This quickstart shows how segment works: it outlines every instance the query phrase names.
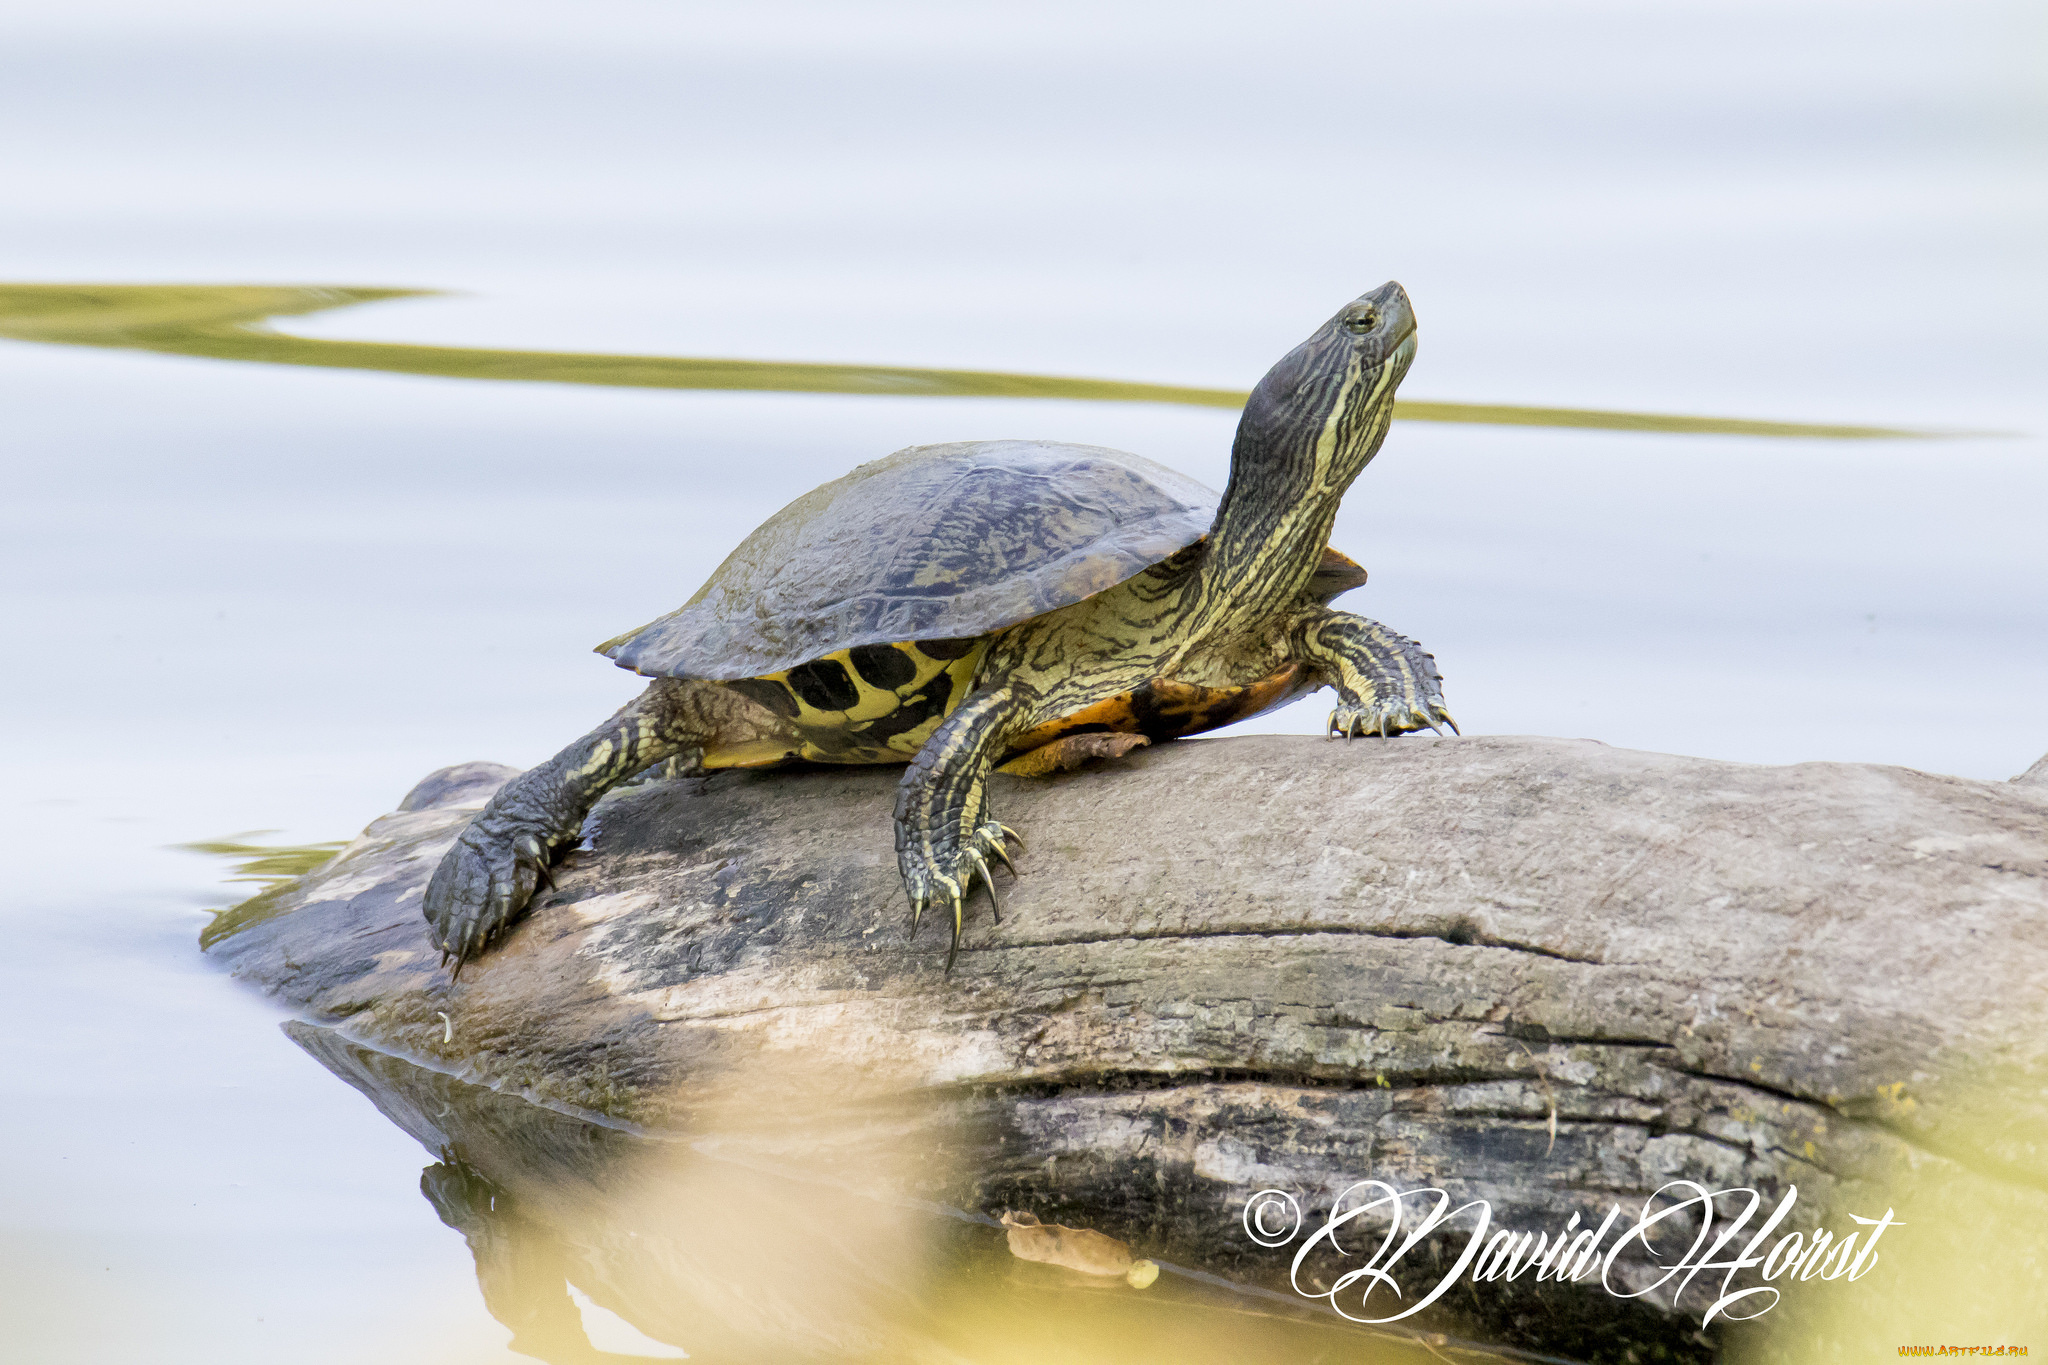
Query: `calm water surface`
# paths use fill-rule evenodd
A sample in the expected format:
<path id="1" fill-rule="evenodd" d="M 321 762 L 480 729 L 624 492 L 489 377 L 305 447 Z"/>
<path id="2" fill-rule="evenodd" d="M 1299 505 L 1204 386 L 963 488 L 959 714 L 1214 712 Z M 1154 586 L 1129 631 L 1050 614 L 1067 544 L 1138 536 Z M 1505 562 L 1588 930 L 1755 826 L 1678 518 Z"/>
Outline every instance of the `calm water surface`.
<path id="1" fill-rule="evenodd" d="M 326 282 L 461 290 L 292 321 L 302 336 L 1010 370 L 1240 388 L 1351 295 L 1396 276 L 1416 298 L 1423 340 L 1407 396 L 2048 433 L 2042 27 L 2032 10 L 1989 4 L 1307 6 L 1279 21 L 1209 6 L 1034 6 L 1030 19 L 942 7 L 247 5 L 170 6 L 87 4 L 9 16 L 0 55 L 0 273 L 17 280 Z M 462 1241 L 418 1193 L 426 1153 L 286 1040 L 267 1007 L 218 979 L 194 951 L 204 912 L 235 897 L 216 863 L 171 846 L 232 835 L 285 843 L 346 838 L 430 768 L 472 757 L 530 765 L 637 690 L 589 646 L 679 604 L 745 532 L 793 495 L 906 443 L 1034 435 L 1133 449 L 1221 486 L 1233 417 L 1222 410 L 1041 401 L 626 391 L 445 381 L 0 343 L 0 615 L 11 950 L 0 967 L 0 1339 L 31 1360 L 509 1360 Z M 1755 762 L 1862 760 L 2002 779 L 2048 750 L 2048 449 L 2038 437 L 1857 444 L 1400 424 L 1345 506 L 1335 539 L 1373 572 L 1349 604 L 1425 641 L 1467 732 L 1556 734 Z M 673 1356 L 593 1306 L 584 1315 L 600 1345 Z M 1256 726 L 1314 731 L 1315 699 Z"/>

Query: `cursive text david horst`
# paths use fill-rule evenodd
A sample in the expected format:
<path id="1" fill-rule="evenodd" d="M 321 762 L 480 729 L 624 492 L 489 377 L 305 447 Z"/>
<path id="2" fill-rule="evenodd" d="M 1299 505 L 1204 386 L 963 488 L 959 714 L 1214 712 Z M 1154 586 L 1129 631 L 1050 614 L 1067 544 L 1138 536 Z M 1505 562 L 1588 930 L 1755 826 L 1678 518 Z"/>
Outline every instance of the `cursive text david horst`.
<path id="1" fill-rule="evenodd" d="M 1625 1221 L 1618 1205 L 1596 1226 L 1583 1226 L 1577 1212 L 1555 1232 L 1494 1228 L 1490 1203 L 1476 1199 L 1452 1208 L 1450 1195 L 1437 1187 L 1404 1191 L 1382 1181 L 1366 1179 L 1340 1192 L 1324 1221 L 1297 1247 L 1290 1270 L 1291 1286 L 1306 1297 L 1327 1299 L 1338 1313 L 1360 1323 L 1390 1323 L 1422 1311 L 1465 1277 L 1475 1285 L 1522 1280 L 1565 1282 L 1597 1280 L 1611 1295 L 1631 1299 L 1664 1290 L 1674 1307 L 1700 1282 L 1703 1322 L 1757 1318 L 1777 1304 L 1782 1287 L 1796 1281 L 1858 1279 L 1877 1263 L 1877 1242 L 1896 1223 L 1889 1207 L 1879 1219 L 1848 1215 L 1856 1227 L 1842 1235 L 1823 1228 L 1779 1233 L 1798 1201 L 1796 1185 L 1758 1222 L 1765 1198 L 1753 1188 L 1710 1190 L 1692 1181 L 1673 1181 L 1648 1196 L 1637 1219 Z M 1253 1194 L 1242 1213 L 1246 1233 L 1261 1246 L 1278 1248 L 1293 1243 L 1304 1227 L 1299 1202 L 1287 1191 L 1270 1189 Z M 1436 1233 L 1452 1234 L 1468 1224 L 1471 1230 L 1456 1261 L 1418 1297 L 1406 1291 L 1429 1282 L 1403 1262 Z M 1344 1268 L 1326 1288 L 1304 1287 L 1304 1268 L 1314 1261 L 1313 1280 L 1324 1283 L 1323 1268 L 1332 1257 Z M 1361 1263 L 1357 1261 L 1377 1230 L 1379 1243 Z M 1684 1251 L 1669 1257 L 1690 1231 Z M 1340 1231 L 1359 1252 L 1346 1251 Z"/>

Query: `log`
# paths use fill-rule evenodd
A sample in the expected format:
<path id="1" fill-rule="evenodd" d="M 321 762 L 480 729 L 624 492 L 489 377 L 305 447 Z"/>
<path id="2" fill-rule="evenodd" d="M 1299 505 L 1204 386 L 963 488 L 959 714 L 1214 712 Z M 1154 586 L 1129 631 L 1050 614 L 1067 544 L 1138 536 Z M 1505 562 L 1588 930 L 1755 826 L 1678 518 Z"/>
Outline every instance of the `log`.
<path id="1" fill-rule="evenodd" d="M 1488 1201 L 1496 1227 L 1555 1230 L 1642 1202 L 1672 1181 L 1798 1197 L 1790 1227 L 1879 1212 L 1900 1174 L 2048 1217 L 2048 760 L 2008 784 L 1833 762 L 1767 767 L 1614 749 L 1592 741 L 1504 737 L 1340 742 L 1263 736 L 1178 742 L 1049 779 L 996 778 L 994 809 L 1030 841 L 996 923 L 978 896 L 950 977 L 943 930 L 910 940 L 890 837 L 894 769 L 787 769 L 646 782 L 611 793 L 592 814 L 584 841 L 505 942 L 452 979 L 419 916 L 424 881 L 458 829 L 512 769 L 477 763 L 433 774 L 328 865 L 221 916 L 206 937 L 211 955 L 309 1021 L 295 1036 L 429 1144 L 535 1207 L 593 1143 L 498 1138 L 511 1097 L 549 1134 L 563 1118 L 789 1173 L 826 1171 L 898 1206 L 948 1209 L 983 1236 L 1007 1208 L 1115 1237 L 1197 1284 L 1205 1274 L 1302 1304 L 1329 1279 L 1289 1284 L 1292 1252 L 1248 1237 L 1244 1206 L 1261 1189 L 1288 1192 L 1314 1225 L 1344 1189 L 1369 1178 Z M 1403 1324 L 1576 1359 L 1710 1359 L 1745 1328 L 1700 1319 L 1714 1292 L 1664 1286 L 1627 1299 L 1596 1283 L 1520 1280 L 1460 1292 Z M 1616 1284 L 1652 1284 L 1656 1260 L 1623 1257 Z M 781 1339 L 853 1359 L 849 1338 L 822 1346 L 780 1318 Z M 455 1091 L 490 1097 L 488 1125 L 462 1119 Z"/>

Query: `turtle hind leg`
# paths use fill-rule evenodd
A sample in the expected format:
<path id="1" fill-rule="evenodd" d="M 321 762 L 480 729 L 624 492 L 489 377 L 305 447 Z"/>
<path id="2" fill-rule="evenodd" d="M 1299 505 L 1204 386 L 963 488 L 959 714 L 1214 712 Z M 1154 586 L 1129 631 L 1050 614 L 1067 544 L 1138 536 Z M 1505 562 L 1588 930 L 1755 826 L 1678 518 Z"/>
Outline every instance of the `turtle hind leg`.
<path id="1" fill-rule="evenodd" d="M 1093 759 L 1118 759 L 1137 748 L 1149 745 L 1153 741 L 1144 734 L 1109 731 L 1067 735 L 1023 754 L 1003 764 L 997 771 L 1016 776 L 1047 776 L 1072 769 Z"/>
<path id="2" fill-rule="evenodd" d="M 945 720 L 916 755 L 900 783 L 894 818 L 899 867 L 910 904 L 913 936 L 926 910 L 951 914 L 953 925 L 946 970 L 949 974 L 957 954 L 966 904 L 977 882 L 987 887 L 998 923 L 1000 910 L 992 869 L 994 859 L 1011 866 L 1006 843 L 1023 841 L 989 814 L 987 807 L 988 776 L 1027 712 L 1009 685 L 972 695 Z"/>
<path id="3" fill-rule="evenodd" d="M 1366 618 L 1318 606 L 1304 609 L 1293 619 L 1291 634 L 1296 657 L 1337 690 L 1339 699 L 1326 724 L 1329 736 L 1388 736 L 1441 726 L 1458 729 L 1441 696 L 1442 679 L 1433 657 L 1416 642 Z"/>
<path id="4" fill-rule="evenodd" d="M 433 941 L 457 971 L 482 951 L 524 909 L 539 886 L 552 883 L 548 870 L 558 850 L 577 841 L 588 809 L 610 788 L 674 756 L 692 760 L 709 738 L 690 706 L 681 704 L 679 685 L 661 679 L 602 725 L 500 789 L 462 831 L 436 867 L 425 891 L 423 910 Z"/>

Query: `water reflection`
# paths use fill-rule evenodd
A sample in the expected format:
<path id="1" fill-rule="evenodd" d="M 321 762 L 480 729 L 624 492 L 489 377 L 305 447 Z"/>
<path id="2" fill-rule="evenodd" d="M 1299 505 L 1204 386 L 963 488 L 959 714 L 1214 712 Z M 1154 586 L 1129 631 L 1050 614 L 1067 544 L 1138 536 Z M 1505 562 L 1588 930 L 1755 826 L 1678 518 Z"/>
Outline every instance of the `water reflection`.
<path id="1" fill-rule="evenodd" d="M 591 1343 L 581 1312 L 568 1290 L 572 1264 L 566 1248 L 544 1223 L 527 1217 L 515 1198 L 452 1152 L 421 1172 L 421 1190 L 444 1224 L 462 1234 L 474 1258 L 479 1289 L 492 1316 L 513 1332 L 507 1347 L 516 1352 L 550 1362 L 629 1361 L 670 1358 L 602 1352 Z"/>
<path id="2" fill-rule="evenodd" d="M 655 388 L 857 394 L 905 397 L 991 397 L 1149 403 L 1238 409 L 1248 396 L 1241 390 L 981 371 L 430 346 L 296 337 L 263 326 L 270 318 L 299 316 L 353 304 L 428 294 L 434 291 L 362 287 L 0 284 L 0 336 L 25 341 L 134 349 L 194 357 L 457 378 Z M 1912 438 L 1969 434 L 1846 424 L 1822 424 L 1533 406 L 1398 400 L 1396 420 L 1671 433 L 1838 439 Z"/>
<path id="3" fill-rule="evenodd" d="M 215 840 L 175 845 L 182 850 L 230 859 L 230 869 L 222 879 L 231 883 L 257 883 L 265 889 L 278 884 L 293 881 L 327 862 L 346 845 L 340 841 L 298 845 L 267 845 L 242 842 L 274 831 L 249 831 Z"/>
<path id="4" fill-rule="evenodd" d="M 512 1350 L 561 1365 L 671 1358 L 606 1351 L 593 1344 L 573 1290 L 646 1336 L 703 1360 L 738 1361 L 1118 1362 L 1360 1362 L 1537 1360 L 1444 1337 L 1369 1332 L 1286 1301 L 1172 1268 L 1147 1288 L 1012 1257 L 995 1220 L 935 1205 L 885 1202 L 862 1193 L 886 1181 L 885 1167 L 928 1169 L 945 1156 L 917 1112 L 818 1129 L 816 1077 L 751 1078 L 747 1094 L 703 1114 L 700 1134 L 689 1142 L 644 1137 L 498 1093 L 351 1043 L 333 1030 L 294 1022 L 284 1027 L 297 1043 L 437 1157 L 421 1174 L 421 1193 L 469 1245 L 485 1306 L 512 1335 Z"/>
<path id="5" fill-rule="evenodd" d="M 218 910 L 199 936 L 202 950 L 250 924 L 269 918 L 283 903 L 282 896 L 299 878 L 329 861 L 347 845 L 343 842 L 327 842 L 298 845 L 268 845 L 243 842 L 272 831 L 253 831 L 220 839 L 172 845 L 177 850 L 227 858 L 231 868 L 223 879 L 231 883 L 256 884 L 258 891 L 229 908 Z"/>

